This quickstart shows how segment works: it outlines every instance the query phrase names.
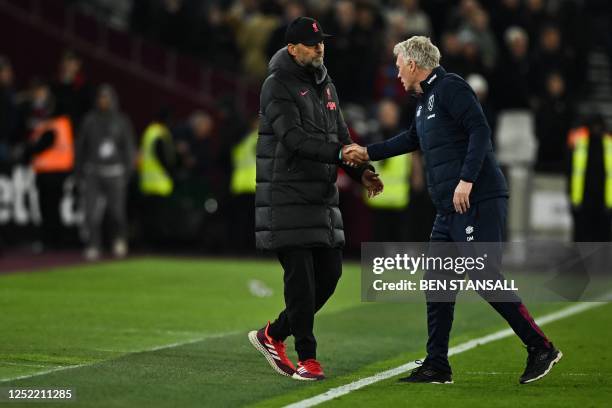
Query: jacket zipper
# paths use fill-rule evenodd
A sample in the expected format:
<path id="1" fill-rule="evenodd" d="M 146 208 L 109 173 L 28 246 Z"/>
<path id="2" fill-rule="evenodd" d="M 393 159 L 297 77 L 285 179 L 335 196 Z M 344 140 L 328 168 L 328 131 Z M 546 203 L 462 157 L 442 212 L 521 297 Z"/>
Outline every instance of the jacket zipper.
<path id="1" fill-rule="evenodd" d="M 325 91 L 328 87 L 327 83 L 322 89 L 320 93 L 320 101 L 321 113 L 323 117 L 325 126 L 324 127 L 326 134 L 326 140 L 328 131 L 329 133 L 328 122 L 327 117 L 325 109 Z M 334 228 L 333 225 L 332 212 L 332 208 L 328 206 L 329 231 L 330 237 L 330 242 L 333 246 L 334 240 L 334 236 L 333 232 Z M 326 164 L 330 180 L 332 179 L 332 167 L 330 164 Z"/>

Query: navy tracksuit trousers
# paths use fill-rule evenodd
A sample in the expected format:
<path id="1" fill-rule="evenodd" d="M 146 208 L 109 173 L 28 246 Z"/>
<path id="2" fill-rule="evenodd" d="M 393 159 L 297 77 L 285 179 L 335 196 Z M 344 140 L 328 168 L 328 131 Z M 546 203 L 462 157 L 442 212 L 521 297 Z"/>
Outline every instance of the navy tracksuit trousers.
<path id="1" fill-rule="evenodd" d="M 499 197 L 472 204 L 466 213 L 437 214 L 431 235 L 431 242 L 469 242 L 480 242 L 497 243 L 501 246 L 503 241 L 507 210 L 507 197 Z M 440 371 L 451 372 L 448 360 L 448 351 L 449 337 L 453 321 L 455 302 L 439 302 L 427 301 L 428 334 L 427 355 L 425 363 Z M 549 341 L 530 315 L 517 294 L 512 301 L 498 302 L 490 301 L 491 306 L 505 319 L 526 346 L 549 347 Z M 431 297 L 426 294 L 427 299 Z"/>

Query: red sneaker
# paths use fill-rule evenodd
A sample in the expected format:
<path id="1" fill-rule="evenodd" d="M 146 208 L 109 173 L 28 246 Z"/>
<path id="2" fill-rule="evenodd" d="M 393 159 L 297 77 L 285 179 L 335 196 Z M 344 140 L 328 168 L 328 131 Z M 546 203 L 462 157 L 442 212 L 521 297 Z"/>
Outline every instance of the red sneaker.
<path id="1" fill-rule="evenodd" d="M 255 331 L 249 332 L 248 337 L 253 346 L 262 353 L 273 369 L 280 374 L 286 376 L 292 376 L 295 372 L 295 367 L 291 361 L 287 357 L 284 343 L 281 341 L 276 341 L 268 335 L 268 329 L 270 324 L 269 321 L 265 328 Z"/>
<path id="2" fill-rule="evenodd" d="M 294 379 L 310 381 L 323 380 L 325 377 L 322 368 L 320 364 L 317 360 L 313 359 L 309 359 L 307 360 L 298 362 L 298 367 L 296 371 L 293 375 Z"/>

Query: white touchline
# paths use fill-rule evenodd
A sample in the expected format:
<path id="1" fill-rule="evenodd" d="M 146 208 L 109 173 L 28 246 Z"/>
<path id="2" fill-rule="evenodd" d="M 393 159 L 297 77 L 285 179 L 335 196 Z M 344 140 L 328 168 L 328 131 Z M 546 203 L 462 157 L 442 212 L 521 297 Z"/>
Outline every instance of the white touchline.
<path id="1" fill-rule="evenodd" d="M 404 373 L 417 367 L 416 362 L 411 362 L 376 374 L 329 390 L 321 394 L 285 406 L 284 408 L 305 408 L 312 407 L 331 400 L 367 386 L 396 376 Z M 588 303 L 580 303 L 540 317 L 535 319 L 539 326 L 568 317 L 608 303 L 609 302 L 590 302 Z M 481 345 L 485 344 L 508 337 L 515 333 L 509 328 L 478 338 L 474 339 L 450 348 L 447 354 L 450 356 L 464 352 Z"/>
<path id="2" fill-rule="evenodd" d="M 135 354 L 147 352 L 151 352 L 188 345 L 202 341 L 242 333 L 242 331 L 233 331 L 231 332 L 213 334 L 197 338 L 179 342 L 156 346 L 150 348 L 138 350 L 130 350 L 114 358 L 120 358 L 130 354 Z M 100 360 L 98 361 L 74 365 L 60 366 L 40 371 L 30 374 L 8 378 L 0 378 L 0 383 L 30 378 L 44 375 L 60 371 L 84 367 L 91 366 L 99 363 L 103 363 L 109 360 Z M 115 350 L 107 350 L 111 352 Z"/>

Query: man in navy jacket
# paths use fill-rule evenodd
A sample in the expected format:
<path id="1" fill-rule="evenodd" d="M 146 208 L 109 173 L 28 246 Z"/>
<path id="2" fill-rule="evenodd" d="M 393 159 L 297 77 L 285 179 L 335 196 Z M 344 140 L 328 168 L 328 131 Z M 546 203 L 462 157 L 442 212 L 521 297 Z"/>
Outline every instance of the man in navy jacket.
<path id="1" fill-rule="evenodd" d="M 506 182 L 493 153 L 490 129 L 476 96 L 468 84 L 458 75 L 446 72 L 439 64 L 440 52 L 427 37 L 415 36 L 396 45 L 393 52 L 397 57 L 398 77 L 407 91 L 415 93 L 418 99 L 414 120 L 410 129 L 386 141 L 364 147 L 352 145 L 348 154 L 349 160 L 356 165 L 371 160 L 380 160 L 420 149 L 423 153 L 427 176 L 428 189 L 437 212 L 431 235 L 431 242 L 492 242 L 502 244 L 507 210 L 508 192 Z M 527 367 L 520 379 L 521 384 L 541 379 L 563 355 L 554 347 L 534 321 L 518 296 L 514 294 L 512 298 L 503 302 L 487 300 L 498 313 L 506 320 L 528 349 Z M 427 358 L 423 364 L 400 382 L 452 383 L 451 369 L 448 360 L 448 342 L 454 314 L 454 296 L 450 302 L 434 302 L 426 292 L 428 328 Z"/>

